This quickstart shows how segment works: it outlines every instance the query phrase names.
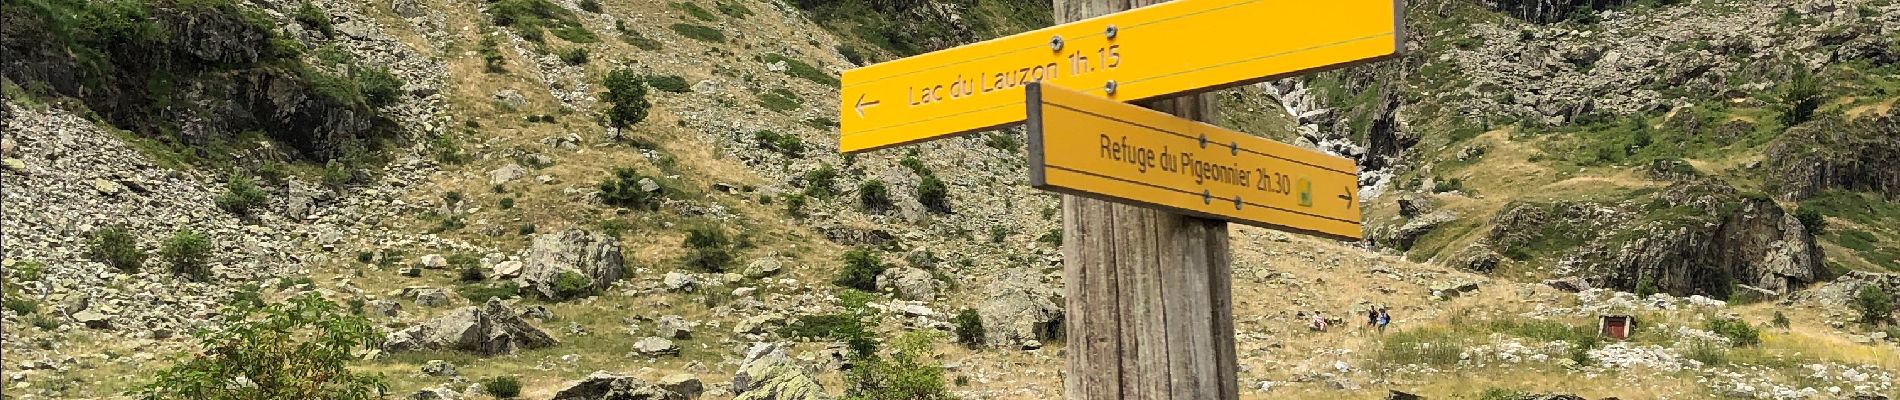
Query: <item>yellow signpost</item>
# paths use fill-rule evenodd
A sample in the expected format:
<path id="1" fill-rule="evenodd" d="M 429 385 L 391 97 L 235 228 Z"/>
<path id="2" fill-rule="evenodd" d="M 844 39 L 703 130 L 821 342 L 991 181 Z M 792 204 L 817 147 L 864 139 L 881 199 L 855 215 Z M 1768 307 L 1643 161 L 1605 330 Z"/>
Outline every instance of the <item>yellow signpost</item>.
<path id="1" fill-rule="evenodd" d="M 889 147 L 1017 123 L 1025 120 L 1021 88 L 1037 81 L 1123 102 L 1205 91 L 1382 59 L 1398 54 L 1403 46 L 1401 0 L 1178 0 L 846 71 L 842 78 L 840 117 L 840 152 L 850 153 Z"/>
<path id="2" fill-rule="evenodd" d="M 1353 241 L 1361 237 L 1356 164 L 1352 160 L 1329 155 L 1051 85 L 1030 84 L 1026 91 L 1030 184 L 1036 188 L 1167 209 L 1185 214 Z"/>

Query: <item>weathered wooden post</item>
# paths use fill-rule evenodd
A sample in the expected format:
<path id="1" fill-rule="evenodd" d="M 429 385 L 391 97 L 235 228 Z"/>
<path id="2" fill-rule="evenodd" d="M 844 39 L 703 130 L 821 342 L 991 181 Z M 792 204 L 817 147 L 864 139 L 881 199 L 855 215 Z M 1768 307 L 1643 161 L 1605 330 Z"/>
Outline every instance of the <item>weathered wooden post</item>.
<path id="1" fill-rule="evenodd" d="M 1227 222 L 1185 216 L 1161 210 L 1066 194 L 1062 196 L 1064 235 L 1067 359 L 1066 399 L 1237 399 L 1236 360 L 1231 295 Z M 1054 0 L 1055 22 L 1063 23 L 1104 15 L 1166 0 Z M 1149 108 L 1198 121 L 1211 121 L 1215 111 L 1205 95 L 1195 94 L 1137 103 Z"/>

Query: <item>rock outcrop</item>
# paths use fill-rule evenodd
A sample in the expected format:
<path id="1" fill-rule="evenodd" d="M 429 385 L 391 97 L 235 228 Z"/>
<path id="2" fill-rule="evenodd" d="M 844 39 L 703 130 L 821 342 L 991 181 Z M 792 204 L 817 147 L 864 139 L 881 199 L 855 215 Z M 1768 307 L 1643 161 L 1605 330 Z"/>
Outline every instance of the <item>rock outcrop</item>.
<path id="1" fill-rule="evenodd" d="M 781 345 L 773 343 L 754 343 L 748 350 L 738 372 L 734 375 L 732 389 L 737 395 L 733 400 L 819 400 L 828 399 L 823 390 L 807 370 L 799 366 L 785 353 Z"/>
<path id="2" fill-rule="evenodd" d="M 448 314 L 412 327 L 390 334 L 384 345 L 384 349 L 390 351 L 433 350 L 455 350 L 488 356 L 510 354 L 519 350 L 541 348 L 556 345 L 557 341 L 544 331 L 521 318 L 518 313 L 497 299 L 491 299 L 483 306 L 471 306 L 453 311 Z"/>
<path id="3" fill-rule="evenodd" d="M 934 299 L 938 291 L 936 279 L 929 272 L 919 268 L 909 267 L 888 269 L 878 276 L 876 285 L 879 290 L 890 291 L 905 299 L 926 301 Z"/>
<path id="4" fill-rule="evenodd" d="M 635 377 L 614 374 L 603 371 L 597 371 L 582 380 L 576 382 L 554 394 L 552 400 L 687 400 L 686 395 L 666 390 Z"/>
<path id="5" fill-rule="evenodd" d="M 1900 198 L 1900 107 L 1895 107 L 1883 116 L 1846 121 L 1836 116 L 1827 116 L 1820 120 L 1790 130 L 1769 147 L 1763 163 L 1767 184 L 1774 195 L 1785 200 L 1796 201 L 1806 199 L 1831 189 L 1881 193 L 1891 199 Z"/>
<path id="6" fill-rule="evenodd" d="M 562 274 L 568 272 L 577 273 L 590 278 L 593 290 L 604 290 L 627 275 L 627 271 L 620 246 L 616 239 L 605 234 L 591 233 L 578 229 L 569 229 L 556 233 L 544 234 L 536 237 L 524 255 L 520 280 L 524 290 L 547 299 L 559 299 L 563 294 L 559 292 L 556 283 Z"/>
<path id="7" fill-rule="evenodd" d="M 1027 344 L 1031 341 L 1042 341 L 1060 337 L 1062 332 L 1063 305 L 1059 303 L 1060 292 L 1041 283 L 1042 279 L 1032 270 L 1019 269 L 1005 272 L 992 285 L 986 298 L 976 307 L 984 323 L 985 340 L 988 344 L 1002 346 L 1017 346 Z"/>

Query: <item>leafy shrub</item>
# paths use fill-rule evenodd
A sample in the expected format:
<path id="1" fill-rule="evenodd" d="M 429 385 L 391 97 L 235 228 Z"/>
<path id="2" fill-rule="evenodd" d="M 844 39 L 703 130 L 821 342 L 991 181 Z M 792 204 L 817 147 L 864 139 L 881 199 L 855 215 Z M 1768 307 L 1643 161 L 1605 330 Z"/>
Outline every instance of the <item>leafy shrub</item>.
<path id="1" fill-rule="evenodd" d="M 572 12 L 547 0 L 496 0 L 491 3 L 488 10 L 492 17 L 492 23 L 497 26 L 509 27 L 524 39 L 535 42 L 544 42 L 544 32 L 552 32 L 555 36 L 571 42 L 580 43 L 590 43 L 597 42 L 598 38 L 583 26 Z"/>
<path id="2" fill-rule="evenodd" d="M 706 42 L 719 43 L 727 42 L 724 34 L 717 29 L 700 25 L 685 23 L 675 23 L 670 26 L 671 29 L 682 36 L 692 39 Z"/>
<path id="3" fill-rule="evenodd" d="M 393 103 L 399 98 L 403 84 L 402 80 L 385 68 L 377 67 L 373 68 L 351 68 L 351 76 L 357 83 L 366 101 L 373 107 L 382 107 Z"/>
<path id="4" fill-rule="evenodd" d="M 138 247 L 136 237 L 123 227 L 113 226 L 98 229 L 92 232 L 87 243 L 90 257 L 115 268 L 123 272 L 134 273 L 139 271 L 147 257 L 146 253 Z"/>
<path id="5" fill-rule="evenodd" d="M 464 163 L 471 159 L 471 156 L 463 151 L 459 144 L 451 134 L 444 133 L 435 136 L 429 140 L 429 149 L 432 156 L 438 163 L 446 165 L 456 165 Z"/>
<path id="6" fill-rule="evenodd" d="M 761 56 L 761 61 L 768 64 L 782 62 L 786 64 L 786 74 L 820 84 L 835 87 L 840 86 L 840 80 L 829 73 L 824 71 L 805 62 L 775 53 L 769 53 Z"/>
<path id="7" fill-rule="evenodd" d="M 557 277 L 554 283 L 555 294 L 556 298 L 551 300 L 560 300 L 573 299 L 587 296 L 592 294 L 594 281 L 586 275 L 573 271 L 563 271 Z"/>
<path id="8" fill-rule="evenodd" d="M 940 213 L 947 213 L 952 212 L 947 197 L 947 186 L 938 178 L 933 175 L 925 175 L 917 188 L 917 200 L 928 209 Z"/>
<path id="9" fill-rule="evenodd" d="M 650 88 L 672 93 L 686 93 L 691 91 L 690 87 L 687 81 L 682 77 L 675 75 L 652 75 L 645 78 L 646 83 Z"/>
<path id="10" fill-rule="evenodd" d="M 753 11 L 741 4 L 734 2 L 720 0 L 716 4 L 716 9 L 721 13 L 731 18 L 738 19 L 743 19 L 753 14 Z"/>
<path id="11" fill-rule="evenodd" d="M 670 7 L 680 11 L 702 21 L 713 21 L 717 19 L 711 12 L 690 1 L 684 1 L 680 2 L 673 2 L 669 4 Z"/>
<path id="12" fill-rule="evenodd" d="M 585 11 L 593 13 L 602 13 L 602 5 L 596 0 L 582 0 L 578 3 L 578 7 Z"/>
<path id="13" fill-rule="evenodd" d="M 1064 234 L 1061 228 L 1054 228 L 1037 238 L 1039 242 L 1045 243 L 1055 247 L 1059 247 L 1063 245 Z"/>
<path id="14" fill-rule="evenodd" d="M 879 180 L 872 179 L 864 182 L 859 186 L 858 191 L 860 206 L 867 211 L 878 212 L 891 209 L 895 206 L 890 197 L 889 191 L 885 184 Z"/>
<path id="15" fill-rule="evenodd" d="M 647 89 L 642 79 L 632 69 L 620 68 L 609 73 L 603 84 L 609 90 L 602 96 L 602 100 L 613 104 L 608 111 L 608 118 L 611 125 L 617 128 L 627 128 L 644 120 L 647 116 L 647 111 L 651 104 L 646 99 Z"/>
<path id="16" fill-rule="evenodd" d="M 165 240 L 161 245 L 159 254 L 168 264 L 172 273 L 183 275 L 190 279 L 201 281 L 209 277 L 210 268 L 207 259 L 212 246 L 209 240 L 203 235 L 190 230 L 180 230 Z"/>
<path id="17" fill-rule="evenodd" d="M 333 21 L 327 12 L 320 8 L 310 1 L 304 1 L 293 14 L 293 18 L 298 22 L 307 28 L 315 30 L 322 33 L 326 37 L 335 35 Z"/>
<path id="18" fill-rule="evenodd" d="M 498 208 L 504 210 L 512 209 L 515 204 L 515 198 L 511 197 L 506 197 L 498 200 Z"/>
<path id="19" fill-rule="evenodd" d="M 1758 345 L 1760 343 L 1759 330 L 1753 327 L 1744 320 L 1737 318 L 1717 318 L 1707 321 L 1707 329 L 1729 340 L 1733 345 L 1742 347 Z"/>
<path id="20" fill-rule="evenodd" d="M 268 201 L 268 194 L 258 187 L 252 179 L 241 174 L 232 174 L 228 179 L 225 190 L 215 201 L 217 207 L 239 215 L 251 215 L 252 211 L 265 205 Z"/>
<path id="21" fill-rule="evenodd" d="M 38 312 L 39 303 L 20 294 L 8 294 L 4 300 L 4 308 L 18 315 L 23 316 L 32 315 Z"/>
<path id="22" fill-rule="evenodd" d="M 684 244 L 690 251 L 685 260 L 685 265 L 697 271 L 715 273 L 724 272 L 734 258 L 731 241 L 723 230 L 715 226 L 707 225 L 700 225 L 689 228 Z"/>
<path id="23" fill-rule="evenodd" d="M 1796 210 L 1796 216 L 1806 231 L 1811 235 L 1820 235 L 1825 232 L 1827 224 L 1825 217 L 1820 211 L 1811 208 L 1803 207 Z"/>
<path id="24" fill-rule="evenodd" d="M 768 130 L 762 130 L 754 133 L 754 140 L 761 146 L 789 157 L 799 157 L 806 149 L 805 143 L 796 136 L 788 134 L 783 134 Z"/>
<path id="25" fill-rule="evenodd" d="M 876 290 L 876 277 L 889 267 L 874 252 L 864 249 L 855 249 L 845 253 L 842 258 L 844 265 L 839 274 L 833 281 L 834 285 L 870 292 Z"/>
<path id="26" fill-rule="evenodd" d="M 807 172 L 800 178 L 804 183 L 804 193 L 810 197 L 824 199 L 828 199 L 836 196 L 835 181 L 839 171 L 828 164 L 822 164 L 819 168 Z"/>
<path id="27" fill-rule="evenodd" d="M 1635 293 L 1640 297 L 1646 298 L 1657 293 L 1659 291 L 1653 279 L 1647 277 L 1639 278 Z"/>
<path id="28" fill-rule="evenodd" d="M 445 216 L 438 220 L 436 225 L 430 228 L 427 232 L 432 234 L 436 234 L 454 231 L 462 229 L 466 227 L 466 217 L 462 214 L 457 213 Z"/>
<path id="29" fill-rule="evenodd" d="M 642 188 L 640 182 L 645 179 L 653 179 L 641 175 L 633 169 L 624 167 L 615 169 L 612 177 L 602 181 L 597 187 L 599 191 L 598 197 L 605 203 L 609 205 L 641 210 L 657 210 L 661 200 L 665 195 L 666 191 L 663 185 L 659 191 L 647 191 Z"/>
<path id="30" fill-rule="evenodd" d="M 1451 178 L 1449 179 L 1436 181 L 1432 190 L 1435 193 L 1440 193 L 1456 191 L 1460 191 L 1464 189 L 1464 186 L 1461 179 L 1457 178 Z"/>
<path id="31" fill-rule="evenodd" d="M 497 39 L 490 35 L 484 35 L 483 39 L 479 42 L 478 51 L 483 58 L 486 72 L 491 73 L 502 73 L 506 72 L 505 66 L 506 62 L 505 58 L 499 51 Z"/>
<path id="32" fill-rule="evenodd" d="M 1718 344 L 1703 340 L 1693 340 L 1683 352 L 1685 358 L 1700 362 L 1705 365 L 1719 365 L 1726 361 L 1727 355 L 1727 350 Z"/>
<path id="33" fill-rule="evenodd" d="M 491 285 L 467 285 L 456 288 L 458 294 L 475 304 L 482 304 L 493 298 L 506 299 L 518 297 L 520 288 L 517 283 L 510 281 L 506 281 Z"/>
<path id="34" fill-rule="evenodd" d="M 1791 326 L 1791 323 L 1787 316 L 1779 310 L 1775 310 L 1770 325 L 1776 328 L 1786 330 Z"/>
<path id="35" fill-rule="evenodd" d="M 239 308 L 226 316 L 221 330 L 206 330 L 196 334 L 204 353 L 194 355 L 158 373 L 152 382 L 134 390 L 131 394 L 142 399 L 298 399 L 363 400 L 381 398 L 387 387 L 381 375 L 365 375 L 347 368 L 360 351 L 379 347 L 383 336 L 364 317 L 343 312 L 337 305 L 313 293 L 259 309 Z M 252 383 L 247 385 L 230 385 L 241 378 Z"/>
<path id="36" fill-rule="evenodd" d="M 851 351 L 854 356 L 867 356 L 875 353 L 876 345 L 873 334 L 867 327 L 861 315 L 855 314 L 819 314 L 800 316 L 779 330 L 779 334 L 783 337 L 809 339 L 829 339 L 844 342 Z"/>
<path id="37" fill-rule="evenodd" d="M 757 94 L 759 104 L 766 109 L 782 113 L 798 109 L 802 103 L 798 96 L 794 93 L 784 88 L 776 88 L 767 92 Z"/>
<path id="38" fill-rule="evenodd" d="M 1857 292 L 1852 306 L 1860 315 L 1860 321 L 1869 324 L 1885 322 L 1892 322 L 1893 301 L 1891 296 L 1882 289 L 1873 285 L 1863 285 Z"/>
<path id="39" fill-rule="evenodd" d="M 1002 243 L 1010 233 L 1009 227 L 1004 225 L 992 225 L 989 229 L 988 233 L 990 242 L 993 243 Z"/>
<path id="40" fill-rule="evenodd" d="M 233 307 L 242 308 L 256 308 L 263 307 L 267 304 L 262 300 L 261 289 L 257 284 L 251 283 L 246 283 L 233 292 L 232 296 L 227 304 Z"/>
<path id="41" fill-rule="evenodd" d="M 845 373 L 846 398 L 853 400 L 948 400 L 957 398 L 946 390 L 942 365 L 934 360 L 930 350 L 936 334 L 930 331 L 916 331 L 905 334 L 894 343 L 894 351 L 886 358 L 862 357 L 862 366 L 850 369 Z"/>
<path id="42" fill-rule="evenodd" d="M 1008 152 L 1013 152 L 1019 150 L 1021 146 L 1021 140 L 1013 134 L 1004 132 L 996 132 L 986 135 L 985 140 L 985 145 L 989 147 Z"/>
<path id="43" fill-rule="evenodd" d="M 521 384 L 518 378 L 511 376 L 498 376 L 483 381 L 483 389 L 492 396 L 502 399 L 508 399 L 520 396 L 521 390 Z"/>
<path id="44" fill-rule="evenodd" d="M 621 39 L 629 44 L 646 51 L 660 51 L 663 47 L 661 43 L 645 36 L 639 32 L 633 30 L 627 26 L 623 19 L 616 21 L 616 29 L 620 34 Z"/>
<path id="45" fill-rule="evenodd" d="M 786 194 L 784 201 L 787 214 L 795 218 L 803 218 L 809 215 L 805 212 L 808 202 L 808 198 L 805 194 L 799 193 Z"/>
<path id="46" fill-rule="evenodd" d="M 565 63 L 569 65 L 579 65 L 586 64 L 589 60 L 589 56 L 590 52 L 584 47 L 575 46 L 561 49 L 556 52 L 557 57 Z"/>
<path id="47" fill-rule="evenodd" d="M 480 261 L 478 257 L 472 254 L 464 253 L 459 253 L 449 256 L 447 260 L 450 267 L 458 270 L 458 280 L 465 283 L 480 282 L 486 278 L 484 268 L 480 265 Z"/>
<path id="48" fill-rule="evenodd" d="M 985 339 L 983 322 L 980 315 L 973 309 L 966 309 L 960 311 L 951 321 L 954 326 L 954 332 L 958 342 L 972 348 L 982 345 Z"/>
<path id="49" fill-rule="evenodd" d="M 1804 65 L 1794 65 L 1794 72 L 1783 94 L 1783 99 L 1786 103 L 1780 119 L 1783 125 L 1791 127 L 1812 120 L 1823 101 L 1820 84 Z"/>

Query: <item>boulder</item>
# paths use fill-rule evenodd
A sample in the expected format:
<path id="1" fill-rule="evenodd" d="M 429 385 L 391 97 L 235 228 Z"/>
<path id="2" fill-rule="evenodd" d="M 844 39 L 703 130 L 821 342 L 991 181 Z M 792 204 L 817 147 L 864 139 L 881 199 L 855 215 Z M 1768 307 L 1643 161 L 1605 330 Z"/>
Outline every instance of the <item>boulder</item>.
<path id="1" fill-rule="evenodd" d="M 1399 216 L 1407 218 L 1413 218 L 1423 215 L 1432 210 L 1432 205 L 1431 200 L 1428 196 L 1418 193 L 1404 193 L 1397 199 L 1397 203 L 1399 210 Z"/>
<path id="2" fill-rule="evenodd" d="M 648 337 L 637 341 L 634 345 L 634 354 L 641 356 L 677 356 L 680 351 L 679 347 L 670 340 L 658 337 Z"/>
<path id="3" fill-rule="evenodd" d="M 669 339 L 689 339 L 691 335 L 691 328 L 689 323 L 681 317 L 677 315 L 667 315 L 661 317 L 656 324 L 655 331 L 657 337 Z"/>
<path id="4" fill-rule="evenodd" d="M 984 323 L 985 341 L 992 345 L 1011 347 L 1020 345 L 1027 341 L 1044 341 L 1054 339 L 1061 335 L 1063 312 L 1063 305 L 1056 302 L 1060 297 L 1060 291 L 1043 283 L 1041 275 L 1032 269 L 1018 268 L 1005 273 L 992 283 L 985 299 L 976 308 Z"/>
<path id="5" fill-rule="evenodd" d="M 439 254 L 428 254 L 418 258 L 418 265 L 423 268 L 430 269 L 446 269 L 449 264 L 446 258 Z"/>
<path id="6" fill-rule="evenodd" d="M 938 291 L 937 282 L 931 273 L 920 268 L 908 267 L 888 269 L 878 276 L 876 285 L 879 290 L 895 292 L 900 298 L 925 301 L 934 299 Z"/>
<path id="7" fill-rule="evenodd" d="M 488 175 L 490 185 L 502 185 L 523 177 L 527 172 L 521 165 L 511 163 L 490 171 Z"/>
<path id="8" fill-rule="evenodd" d="M 417 304 L 426 307 L 442 307 L 452 305 L 454 297 L 448 291 L 442 288 L 430 287 L 415 289 L 412 293 Z"/>
<path id="9" fill-rule="evenodd" d="M 112 321 L 112 317 L 94 310 L 83 310 L 71 315 L 74 321 L 88 328 L 95 329 L 111 329 Z"/>
<path id="10" fill-rule="evenodd" d="M 742 271 L 745 276 L 751 278 L 762 278 L 772 276 L 778 274 L 783 268 L 783 260 L 778 257 L 765 257 L 753 261 L 747 264 Z"/>
<path id="11" fill-rule="evenodd" d="M 635 377 L 613 374 L 603 371 L 597 371 L 587 377 L 555 393 L 551 400 L 684 400 L 689 397 L 665 390 Z"/>
<path id="12" fill-rule="evenodd" d="M 1574 293 L 1592 289 L 1590 285 L 1587 281 L 1580 277 L 1574 276 L 1569 277 L 1549 279 L 1542 282 L 1546 285 L 1564 291 Z"/>
<path id="13" fill-rule="evenodd" d="M 774 343 L 753 343 L 733 379 L 732 391 L 738 395 L 733 400 L 813 400 L 828 399 L 823 390 L 807 370 L 796 365 L 790 357 L 786 355 L 781 345 Z"/>
<path id="14" fill-rule="evenodd" d="M 686 398 L 698 398 L 704 391 L 704 385 L 697 377 L 691 374 L 679 373 L 681 374 L 674 374 L 663 377 L 658 383 L 659 387 L 673 393 L 677 394 Z"/>
<path id="15" fill-rule="evenodd" d="M 1432 297 L 1442 299 L 1456 297 L 1469 293 L 1477 291 L 1480 286 L 1478 282 L 1464 281 L 1456 281 L 1452 282 L 1447 282 L 1434 285 L 1430 288 Z"/>
<path id="16" fill-rule="evenodd" d="M 400 314 L 402 307 L 400 302 L 389 300 L 374 300 L 366 303 L 364 308 L 365 314 L 370 316 L 385 317 L 395 317 Z"/>
<path id="17" fill-rule="evenodd" d="M 510 260 L 495 264 L 491 269 L 491 278 L 498 279 L 513 279 L 519 277 L 523 269 L 524 263 L 520 261 Z"/>
<path id="18" fill-rule="evenodd" d="M 564 272 L 578 273 L 591 279 L 593 290 L 604 290 L 628 274 L 618 240 L 605 234 L 591 233 L 577 229 L 570 229 L 557 233 L 543 234 L 536 237 L 525 254 L 519 279 L 524 290 L 546 299 L 562 299 L 554 284 Z"/>
<path id="19" fill-rule="evenodd" d="M 470 306 L 452 311 L 442 316 L 390 334 L 384 345 L 384 349 L 392 352 L 422 350 L 455 350 L 487 356 L 510 354 L 522 349 L 532 349 L 552 346 L 559 343 L 544 331 L 522 319 L 519 314 L 497 299 L 491 299 L 483 306 Z"/>
<path id="20" fill-rule="evenodd" d="M 408 397 L 409 400 L 458 400 L 462 398 L 460 392 L 444 387 L 435 387 L 422 389 Z"/>
<path id="21" fill-rule="evenodd" d="M 664 286 L 668 291 L 677 292 L 692 292 L 697 286 L 698 280 L 691 275 L 678 272 L 669 272 L 664 275 L 662 282 Z"/>
<path id="22" fill-rule="evenodd" d="M 420 372 L 425 375 L 442 377 L 459 375 L 453 363 L 442 360 L 429 360 L 420 368 Z"/>

